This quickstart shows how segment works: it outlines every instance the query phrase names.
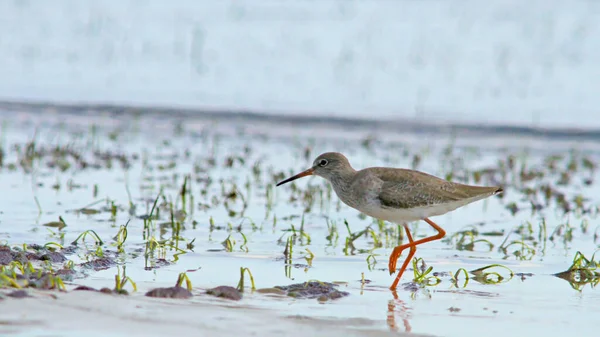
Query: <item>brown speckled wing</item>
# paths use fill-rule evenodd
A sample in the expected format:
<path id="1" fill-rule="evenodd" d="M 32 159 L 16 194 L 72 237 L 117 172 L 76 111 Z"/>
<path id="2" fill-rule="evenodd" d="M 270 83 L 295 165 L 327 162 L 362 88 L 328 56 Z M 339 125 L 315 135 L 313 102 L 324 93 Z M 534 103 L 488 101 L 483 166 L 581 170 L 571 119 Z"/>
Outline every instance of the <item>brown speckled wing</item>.
<path id="1" fill-rule="evenodd" d="M 384 170 L 380 168 L 373 168 L 375 174 L 383 181 L 379 195 L 379 200 L 382 206 L 394 208 L 410 208 L 447 203 L 459 200 L 473 198 L 482 195 L 490 195 L 497 191 L 498 187 L 483 187 L 466 185 L 450 182 L 422 172 L 404 169 Z"/>

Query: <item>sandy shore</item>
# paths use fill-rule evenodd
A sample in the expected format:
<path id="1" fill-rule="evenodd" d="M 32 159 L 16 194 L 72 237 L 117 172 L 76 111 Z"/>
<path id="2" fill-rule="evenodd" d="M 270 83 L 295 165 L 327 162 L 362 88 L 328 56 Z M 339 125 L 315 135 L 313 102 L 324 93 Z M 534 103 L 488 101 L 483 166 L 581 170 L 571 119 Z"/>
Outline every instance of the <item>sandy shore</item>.
<path id="1" fill-rule="evenodd" d="M 86 291 L 74 291 L 67 293 L 30 292 L 32 297 L 20 299 L 5 297 L 0 302 L 0 336 L 164 336 L 168 335 L 207 336 L 223 336 L 227 335 L 244 336 L 400 336 L 404 334 L 376 329 L 374 321 L 350 319 L 340 320 L 303 317 L 283 316 L 273 311 L 248 307 L 243 304 L 208 298 L 198 301 L 159 299 L 145 297 L 138 294 L 127 296 L 108 295 Z"/>

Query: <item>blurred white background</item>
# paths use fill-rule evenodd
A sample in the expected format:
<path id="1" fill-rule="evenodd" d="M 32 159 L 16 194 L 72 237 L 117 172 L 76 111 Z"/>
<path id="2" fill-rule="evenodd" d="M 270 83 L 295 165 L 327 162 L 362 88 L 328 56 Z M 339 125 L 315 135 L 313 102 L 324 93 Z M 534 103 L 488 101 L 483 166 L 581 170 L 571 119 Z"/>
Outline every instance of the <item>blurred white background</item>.
<path id="1" fill-rule="evenodd" d="M 57 102 L 92 102 L 249 109 L 268 113 L 349 116 L 365 118 L 412 118 L 427 122 L 450 121 L 552 127 L 600 128 L 600 1 L 506 0 L 500 1 L 398 0 L 394 1 L 310 0 L 267 1 L 203 0 L 188 1 L 138 0 L 99 1 L 85 0 L 1 0 L 0 5 L 0 100 L 41 100 Z"/>

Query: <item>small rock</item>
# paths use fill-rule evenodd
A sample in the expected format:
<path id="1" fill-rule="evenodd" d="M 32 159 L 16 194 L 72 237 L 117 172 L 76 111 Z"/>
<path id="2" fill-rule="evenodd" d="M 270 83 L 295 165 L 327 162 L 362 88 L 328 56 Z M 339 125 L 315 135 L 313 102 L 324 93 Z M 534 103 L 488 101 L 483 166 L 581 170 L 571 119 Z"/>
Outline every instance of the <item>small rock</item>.
<path id="1" fill-rule="evenodd" d="M 56 271 L 54 275 L 59 276 L 64 279 L 63 280 L 64 282 L 65 278 L 70 279 L 72 279 L 75 274 L 76 274 L 75 270 L 71 269 L 64 268 Z"/>
<path id="2" fill-rule="evenodd" d="M 83 286 L 79 286 L 73 289 L 75 291 L 99 291 L 95 289 L 95 288 L 87 286 L 81 285 Z"/>
<path id="3" fill-rule="evenodd" d="M 24 255 L 25 259 L 29 261 L 32 261 L 41 260 L 41 255 L 37 252 L 25 252 Z M 23 254 L 22 252 L 21 254 Z M 26 260 L 25 262 L 27 262 Z"/>
<path id="4" fill-rule="evenodd" d="M 125 289 L 121 289 L 119 290 L 113 290 L 113 293 L 120 295 L 129 295 L 129 292 Z"/>
<path id="5" fill-rule="evenodd" d="M 50 252 L 43 254 L 39 259 L 43 261 L 47 260 L 53 263 L 60 263 L 66 261 L 67 259 L 62 253 L 58 252 Z"/>
<path id="6" fill-rule="evenodd" d="M 150 297 L 167 298 L 172 298 L 185 299 L 189 298 L 193 296 L 191 292 L 187 289 L 179 286 L 173 286 L 175 287 L 163 288 L 156 288 L 149 291 L 144 295 Z"/>
<path id="7" fill-rule="evenodd" d="M 64 247 L 61 251 L 61 253 L 67 255 L 71 254 L 76 253 L 79 248 L 75 245 L 69 245 L 71 246 Z"/>
<path id="8" fill-rule="evenodd" d="M 7 296 L 15 298 L 21 298 L 30 297 L 30 296 L 27 291 L 20 289 L 21 290 L 16 290 L 11 292 L 6 295 Z"/>
<path id="9" fill-rule="evenodd" d="M 10 251 L 11 250 L 7 250 L 1 249 L 4 247 L 0 247 L 0 265 L 6 265 L 10 264 L 13 260 L 13 256 Z"/>
<path id="10" fill-rule="evenodd" d="M 18 251 L 12 251 L 11 254 L 12 256 L 11 261 L 17 261 L 24 265 L 25 264 L 29 261 L 29 260 L 26 253 Z"/>
<path id="11" fill-rule="evenodd" d="M 33 243 L 34 244 L 30 244 L 29 243 L 28 248 L 38 251 L 45 249 L 45 247 L 41 245 Z"/>
<path id="12" fill-rule="evenodd" d="M 215 296 L 229 299 L 234 300 L 240 300 L 242 297 L 242 293 L 238 290 L 235 288 L 228 286 L 220 286 L 213 288 L 206 291 L 207 294 Z"/>

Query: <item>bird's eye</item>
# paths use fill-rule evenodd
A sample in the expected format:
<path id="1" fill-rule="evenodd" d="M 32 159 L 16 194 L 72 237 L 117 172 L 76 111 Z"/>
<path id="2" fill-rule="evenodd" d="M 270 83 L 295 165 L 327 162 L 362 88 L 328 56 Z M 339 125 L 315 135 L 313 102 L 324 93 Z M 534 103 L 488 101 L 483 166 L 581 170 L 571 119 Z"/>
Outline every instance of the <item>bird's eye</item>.
<path id="1" fill-rule="evenodd" d="M 328 164 L 328 161 L 325 159 L 321 159 L 318 163 L 319 166 L 324 167 Z"/>

